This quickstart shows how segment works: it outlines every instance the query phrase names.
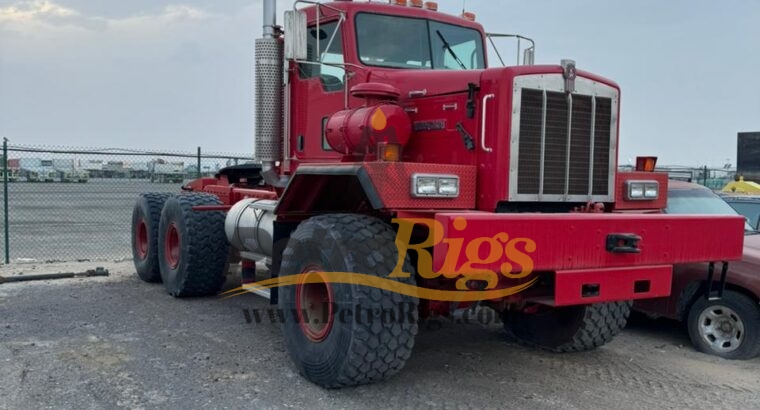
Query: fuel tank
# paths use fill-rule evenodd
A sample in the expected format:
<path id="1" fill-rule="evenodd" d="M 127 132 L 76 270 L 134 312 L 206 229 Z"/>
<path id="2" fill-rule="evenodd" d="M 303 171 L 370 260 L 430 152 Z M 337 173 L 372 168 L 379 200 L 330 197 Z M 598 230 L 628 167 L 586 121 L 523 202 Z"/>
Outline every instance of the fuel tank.
<path id="1" fill-rule="evenodd" d="M 225 229 L 227 237 L 231 245 L 238 250 L 251 252 L 266 257 L 271 257 L 273 252 L 273 239 L 276 201 L 270 200 L 246 199 L 235 204 L 228 212 L 225 223 Z"/>

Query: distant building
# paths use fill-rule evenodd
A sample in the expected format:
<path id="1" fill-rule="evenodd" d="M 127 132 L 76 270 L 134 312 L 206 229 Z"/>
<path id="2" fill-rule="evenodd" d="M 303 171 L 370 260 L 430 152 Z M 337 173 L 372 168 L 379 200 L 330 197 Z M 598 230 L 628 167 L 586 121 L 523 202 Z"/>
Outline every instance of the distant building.
<path id="1" fill-rule="evenodd" d="M 87 171 L 90 177 L 95 178 L 104 178 L 104 173 L 103 167 L 105 162 L 101 160 L 87 160 L 82 162 L 82 168 Z"/>
<path id="2" fill-rule="evenodd" d="M 146 179 L 150 178 L 151 170 L 149 162 L 133 162 L 128 165 L 130 174 L 130 178 L 137 179 Z"/>

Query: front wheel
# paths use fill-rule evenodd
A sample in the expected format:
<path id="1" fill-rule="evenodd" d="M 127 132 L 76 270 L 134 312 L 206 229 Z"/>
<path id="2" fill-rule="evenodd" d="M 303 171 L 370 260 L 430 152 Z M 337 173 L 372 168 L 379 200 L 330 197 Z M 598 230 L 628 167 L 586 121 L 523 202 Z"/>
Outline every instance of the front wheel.
<path id="1" fill-rule="evenodd" d="M 295 285 L 281 288 L 279 292 L 279 308 L 288 315 L 282 327 L 285 344 L 291 358 L 301 373 L 312 382 L 328 389 L 374 382 L 390 377 L 400 371 L 411 354 L 418 328 L 417 299 L 377 288 L 347 283 L 330 283 L 322 272 L 344 272 L 386 277 L 393 271 L 398 260 L 398 251 L 395 245 L 395 231 L 380 219 L 360 215 L 340 214 L 314 217 L 300 224 L 291 237 L 283 254 L 280 276 L 302 275 Z M 404 267 L 404 272 L 412 272 L 412 277 L 396 279 L 408 285 L 415 285 L 414 272 L 407 257 Z"/>
<path id="2" fill-rule="evenodd" d="M 632 303 L 624 301 L 577 306 L 559 307 L 538 306 L 536 311 L 530 313 L 522 311 L 505 313 L 505 329 L 521 342 L 525 344 L 556 352 L 576 352 L 592 350 L 609 342 L 626 326 Z"/>
<path id="3" fill-rule="evenodd" d="M 718 356 L 727 359 L 744 360 L 753 358 L 760 354 L 760 309 L 754 301 L 745 295 L 734 291 L 727 290 L 721 299 L 709 301 L 702 296 L 694 303 L 689 311 L 687 322 L 688 332 L 694 346 L 701 352 Z"/>

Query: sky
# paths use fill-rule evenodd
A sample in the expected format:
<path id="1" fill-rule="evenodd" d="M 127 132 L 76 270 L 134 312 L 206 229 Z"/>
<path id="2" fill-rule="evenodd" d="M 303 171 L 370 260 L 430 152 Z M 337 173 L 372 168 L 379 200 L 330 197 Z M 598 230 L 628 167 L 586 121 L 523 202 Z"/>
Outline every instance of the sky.
<path id="1" fill-rule="evenodd" d="M 0 135 L 18 144 L 87 147 L 112 147 L 193 151 L 197 145 L 207 151 L 246 153 L 253 151 L 253 40 L 261 35 L 261 0 L 0 0 Z M 520 33 L 537 41 L 536 63 L 558 63 L 563 58 L 575 59 L 579 68 L 613 79 L 622 87 L 620 164 L 626 164 L 638 155 L 658 155 L 662 164 L 722 166 L 736 161 L 736 134 L 740 131 L 760 131 L 760 2 L 756 0 L 636 0 L 466 0 L 466 6 L 490 32 Z M 460 13 L 462 0 L 439 0 L 441 12 Z M 292 1 L 278 1 L 280 23 L 283 10 L 292 6 Z M 501 48 L 511 56 L 512 46 L 505 43 Z"/>

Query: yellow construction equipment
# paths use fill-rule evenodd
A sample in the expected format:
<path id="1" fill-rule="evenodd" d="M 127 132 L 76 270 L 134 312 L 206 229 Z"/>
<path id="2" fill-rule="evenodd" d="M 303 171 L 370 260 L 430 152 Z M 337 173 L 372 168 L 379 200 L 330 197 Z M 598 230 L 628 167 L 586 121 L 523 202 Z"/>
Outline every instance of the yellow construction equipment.
<path id="1" fill-rule="evenodd" d="M 722 190 L 722 192 L 730 193 L 743 194 L 760 194 L 760 184 L 750 181 L 745 181 L 743 177 L 739 177 L 739 179 L 735 181 L 728 183 Z"/>

